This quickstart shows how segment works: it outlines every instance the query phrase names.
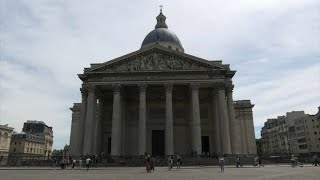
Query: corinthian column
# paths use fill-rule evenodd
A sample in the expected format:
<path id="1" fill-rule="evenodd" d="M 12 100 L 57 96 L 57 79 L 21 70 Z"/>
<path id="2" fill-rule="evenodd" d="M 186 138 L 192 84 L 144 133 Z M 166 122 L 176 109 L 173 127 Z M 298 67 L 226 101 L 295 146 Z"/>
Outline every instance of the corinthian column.
<path id="1" fill-rule="evenodd" d="M 89 85 L 88 88 L 88 93 L 86 119 L 85 130 L 84 141 L 83 154 L 91 154 L 93 149 L 92 145 L 92 141 L 93 129 L 95 124 L 93 124 L 95 120 L 96 116 L 96 108 L 97 100 L 95 94 L 95 86 L 93 85 Z"/>
<path id="2" fill-rule="evenodd" d="M 145 84 L 141 84 L 139 85 L 140 93 L 139 110 L 139 144 L 138 149 L 139 155 L 144 155 L 144 154 L 146 151 L 146 89 L 147 85 Z"/>
<path id="3" fill-rule="evenodd" d="M 119 84 L 114 84 L 113 87 L 114 92 L 113 103 L 112 125 L 111 140 L 111 155 L 114 156 L 120 156 L 121 134 L 121 114 L 120 95 L 120 91 L 121 85 Z"/>
<path id="4" fill-rule="evenodd" d="M 220 136 L 222 148 L 223 153 L 229 154 L 233 153 L 231 151 L 230 134 L 229 123 L 228 110 L 226 101 L 225 90 L 225 84 L 223 83 L 219 83 L 218 86 L 219 90 L 218 91 L 219 101 L 220 127 Z"/>
<path id="5" fill-rule="evenodd" d="M 174 153 L 173 134 L 173 122 L 172 103 L 172 96 L 173 84 L 171 83 L 167 83 L 165 84 L 166 94 L 166 125 L 165 144 L 165 149 L 166 155 L 173 155 Z"/>
<path id="6" fill-rule="evenodd" d="M 218 91 L 219 90 L 215 89 L 212 91 L 212 95 L 213 113 L 213 120 L 214 142 L 215 152 L 217 153 L 221 153 L 220 136 L 220 125 L 219 110 L 218 95 Z"/>
<path id="7" fill-rule="evenodd" d="M 192 103 L 192 120 L 191 124 L 192 128 L 192 150 L 197 152 L 197 154 L 201 154 L 202 153 L 201 138 L 201 124 L 200 117 L 199 98 L 199 83 L 192 83 L 191 85 Z"/>
<path id="8" fill-rule="evenodd" d="M 233 91 L 234 85 L 231 85 L 227 86 L 227 98 L 228 114 L 229 118 L 230 134 L 231 145 L 232 153 L 234 154 L 238 154 L 242 153 L 241 133 L 240 128 L 240 122 L 238 121 L 236 121 L 235 117 L 233 101 Z"/>
<path id="9" fill-rule="evenodd" d="M 83 153 L 84 138 L 85 130 L 86 117 L 87 105 L 88 89 L 87 85 L 83 84 L 81 89 L 80 87 L 80 89 L 82 96 L 81 108 L 80 113 L 80 128 L 78 136 L 79 142 L 79 146 L 75 147 L 77 148 L 75 155 L 83 155 Z"/>
<path id="10" fill-rule="evenodd" d="M 102 123 L 103 115 L 104 99 L 103 95 L 100 91 L 100 93 L 98 97 L 98 101 L 96 114 L 95 127 L 94 129 L 92 143 L 93 141 L 93 153 L 96 154 L 100 153 L 102 148 L 101 149 L 102 137 Z"/>

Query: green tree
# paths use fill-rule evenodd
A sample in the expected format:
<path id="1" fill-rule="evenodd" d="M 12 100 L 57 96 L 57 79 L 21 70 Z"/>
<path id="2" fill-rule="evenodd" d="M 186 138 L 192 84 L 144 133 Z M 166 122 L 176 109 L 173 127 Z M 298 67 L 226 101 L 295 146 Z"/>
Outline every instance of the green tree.
<path id="1" fill-rule="evenodd" d="M 64 156 L 65 156 L 69 155 L 66 153 L 68 153 L 70 149 L 69 145 L 66 144 L 64 147 L 63 152 L 64 150 Z"/>

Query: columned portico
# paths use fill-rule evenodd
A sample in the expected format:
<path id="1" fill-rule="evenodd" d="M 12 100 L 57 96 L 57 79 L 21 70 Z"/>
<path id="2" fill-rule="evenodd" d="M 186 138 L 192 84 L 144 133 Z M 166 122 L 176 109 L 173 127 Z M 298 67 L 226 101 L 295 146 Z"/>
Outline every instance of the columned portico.
<path id="1" fill-rule="evenodd" d="M 121 140 L 121 110 L 120 97 L 120 93 L 121 85 L 119 84 L 113 84 L 113 104 L 112 121 L 111 148 L 111 155 L 114 156 L 120 156 Z"/>
<path id="2" fill-rule="evenodd" d="M 90 84 L 89 83 L 88 87 L 87 110 L 86 113 L 86 119 L 84 131 L 84 137 L 83 154 L 91 154 L 93 151 L 92 140 L 94 132 L 96 115 L 96 109 L 97 101 L 95 93 L 95 86 Z"/>
<path id="3" fill-rule="evenodd" d="M 145 84 L 139 84 L 140 97 L 139 102 L 139 139 L 139 144 L 138 148 L 139 155 L 144 155 L 144 154 L 146 151 L 146 91 L 147 85 Z"/>
<path id="4" fill-rule="evenodd" d="M 222 147 L 222 152 L 227 154 L 231 154 L 231 146 L 230 137 L 229 120 L 227 106 L 226 102 L 225 89 L 225 84 L 223 83 L 219 83 L 218 88 L 219 88 L 218 92 L 219 102 L 219 106 L 220 124 L 220 139 Z"/>
<path id="5" fill-rule="evenodd" d="M 201 154 L 202 153 L 201 138 L 201 126 L 200 117 L 199 98 L 199 88 L 200 84 L 198 83 L 191 83 L 190 85 L 191 89 L 192 107 L 192 118 L 191 122 L 192 134 L 192 147 L 193 151 L 197 152 L 197 154 Z"/>
<path id="6" fill-rule="evenodd" d="M 174 153 L 173 134 L 173 122 L 172 103 L 172 96 L 173 84 L 171 83 L 167 83 L 165 84 L 166 96 L 166 123 L 165 128 L 165 154 L 168 155 L 173 155 Z"/>

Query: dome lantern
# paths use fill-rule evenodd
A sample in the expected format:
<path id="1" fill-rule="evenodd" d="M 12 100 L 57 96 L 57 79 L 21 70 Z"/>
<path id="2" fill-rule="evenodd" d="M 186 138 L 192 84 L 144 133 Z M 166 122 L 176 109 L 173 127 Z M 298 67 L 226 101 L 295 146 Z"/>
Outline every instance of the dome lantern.
<path id="1" fill-rule="evenodd" d="M 167 25 L 165 21 L 166 21 L 166 17 L 162 12 L 162 7 L 160 10 L 160 14 L 156 17 L 157 21 L 157 23 L 154 30 L 149 33 L 148 34 L 145 38 L 141 46 L 141 48 L 147 47 L 151 45 L 156 44 L 160 45 L 175 51 L 184 52 L 184 50 L 178 37 L 173 32 L 169 30 Z"/>

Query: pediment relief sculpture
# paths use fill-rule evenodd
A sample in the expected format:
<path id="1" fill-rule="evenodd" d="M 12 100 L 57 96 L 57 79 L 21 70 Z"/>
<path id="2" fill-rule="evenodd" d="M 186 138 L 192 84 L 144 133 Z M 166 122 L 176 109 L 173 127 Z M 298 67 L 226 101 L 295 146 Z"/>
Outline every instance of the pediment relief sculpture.
<path id="1" fill-rule="evenodd" d="M 199 62 L 195 60 L 187 59 L 182 58 L 171 55 L 155 53 L 147 55 L 139 55 L 117 62 L 113 63 L 97 69 L 93 71 L 106 72 L 110 72 L 145 71 L 162 71 L 183 70 L 210 70 L 214 68 L 212 65 L 204 63 Z"/>

